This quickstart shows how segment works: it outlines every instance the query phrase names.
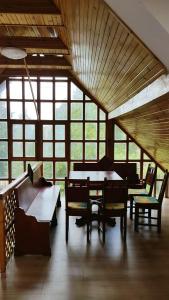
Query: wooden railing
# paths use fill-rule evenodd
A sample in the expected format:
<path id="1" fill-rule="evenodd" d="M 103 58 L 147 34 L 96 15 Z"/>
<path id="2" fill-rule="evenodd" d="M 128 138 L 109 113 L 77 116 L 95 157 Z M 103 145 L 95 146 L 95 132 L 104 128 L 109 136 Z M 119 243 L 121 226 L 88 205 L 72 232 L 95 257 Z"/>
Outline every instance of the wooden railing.
<path id="1" fill-rule="evenodd" d="M 7 263 L 13 254 L 14 253 L 15 239 L 14 215 L 16 204 L 16 200 L 14 190 L 15 187 L 28 176 L 27 172 L 25 172 L 15 180 L 0 191 L 0 272 L 5 272 Z M 43 165 L 40 161 L 39 163 L 35 164 L 32 169 L 35 170 Z"/>

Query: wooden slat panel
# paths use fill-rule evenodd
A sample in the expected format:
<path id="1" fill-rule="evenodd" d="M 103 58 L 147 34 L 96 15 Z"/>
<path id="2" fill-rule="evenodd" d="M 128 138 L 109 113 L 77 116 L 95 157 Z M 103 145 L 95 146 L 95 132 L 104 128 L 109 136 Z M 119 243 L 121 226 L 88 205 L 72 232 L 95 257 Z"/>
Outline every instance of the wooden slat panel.
<path id="1" fill-rule="evenodd" d="M 169 157 L 168 153 L 169 145 L 169 93 L 164 95 L 153 101 L 118 118 L 117 119 L 118 123 L 143 147 L 155 160 L 165 168 L 169 168 Z"/>
<path id="2" fill-rule="evenodd" d="M 158 60 L 140 41 L 117 17 L 103 1 L 99 0 L 54 0 L 55 3 L 61 11 L 64 23 L 67 29 L 67 33 L 71 46 L 72 51 L 71 59 L 73 67 L 73 73 L 84 85 L 99 101 L 108 111 L 114 109 L 135 95 L 146 86 L 166 71 L 164 66 Z M 65 33 L 62 31 L 61 36 L 64 41 Z"/>

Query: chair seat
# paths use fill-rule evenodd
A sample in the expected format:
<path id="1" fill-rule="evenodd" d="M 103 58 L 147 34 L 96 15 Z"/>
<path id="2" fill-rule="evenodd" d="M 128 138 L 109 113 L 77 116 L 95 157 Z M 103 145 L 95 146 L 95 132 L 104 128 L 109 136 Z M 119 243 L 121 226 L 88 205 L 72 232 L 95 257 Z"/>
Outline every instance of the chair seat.
<path id="1" fill-rule="evenodd" d="M 121 210 L 125 208 L 124 203 L 106 203 L 105 205 L 105 209 L 110 210 Z"/>
<path id="2" fill-rule="evenodd" d="M 159 202 L 156 198 L 152 196 L 153 197 L 145 196 L 137 196 L 135 197 L 134 198 L 134 202 L 140 204 L 146 204 L 150 205 L 153 204 L 157 204 L 158 206 Z"/>
<path id="3" fill-rule="evenodd" d="M 68 202 L 68 208 L 75 209 L 87 209 L 87 203 L 83 202 Z"/>
<path id="4" fill-rule="evenodd" d="M 148 195 L 148 191 L 147 193 L 146 189 L 129 189 L 128 191 L 128 195 L 134 195 L 132 196 L 137 195 Z"/>

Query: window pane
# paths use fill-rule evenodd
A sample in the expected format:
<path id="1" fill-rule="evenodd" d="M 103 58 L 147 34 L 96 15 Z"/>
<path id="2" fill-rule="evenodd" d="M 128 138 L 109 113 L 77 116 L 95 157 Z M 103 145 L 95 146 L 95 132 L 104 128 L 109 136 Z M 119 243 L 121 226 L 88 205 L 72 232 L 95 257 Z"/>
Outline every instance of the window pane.
<path id="1" fill-rule="evenodd" d="M 85 143 L 85 159 L 90 160 L 96 160 L 97 158 L 97 143 Z"/>
<path id="2" fill-rule="evenodd" d="M 13 156 L 16 157 L 23 157 L 23 143 L 21 142 L 13 142 Z"/>
<path id="3" fill-rule="evenodd" d="M 40 82 L 40 99 L 45 100 L 52 100 L 53 98 L 53 83 L 51 82 Z"/>
<path id="4" fill-rule="evenodd" d="M 23 162 L 15 161 L 13 161 L 12 164 L 12 177 L 13 179 L 21 175 L 24 171 Z"/>
<path id="5" fill-rule="evenodd" d="M 53 104 L 51 103 L 41 103 L 41 119 L 44 120 L 52 120 L 53 118 Z"/>
<path id="6" fill-rule="evenodd" d="M 25 99 L 33 100 L 31 89 L 30 84 L 28 81 L 26 81 L 24 82 L 25 88 Z M 37 82 L 33 81 L 31 81 L 31 83 L 33 89 L 34 99 L 37 99 Z"/>
<path id="7" fill-rule="evenodd" d="M 85 126 L 85 140 L 96 140 L 97 138 L 97 124 L 95 123 L 86 123 Z"/>
<path id="8" fill-rule="evenodd" d="M 3 141 L 1 142 L 0 143 L 0 159 L 7 159 L 8 157 L 8 143 L 4 141 Z"/>
<path id="9" fill-rule="evenodd" d="M 119 127 L 115 125 L 115 140 L 126 140 L 127 136 L 126 135 Z"/>
<path id="10" fill-rule="evenodd" d="M 0 101 L 0 119 L 6 119 L 7 117 L 7 102 L 5 101 Z"/>
<path id="11" fill-rule="evenodd" d="M 43 176 L 47 179 L 52 179 L 53 177 L 53 162 L 43 162 Z"/>
<path id="12" fill-rule="evenodd" d="M 83 93 L 75 84 L 71 82 L 71 100 L 83 100 Z"/>
<path id="13" fill-rule="evenodd" d="M 65 125 L 55 125 L 55 140 L 65 140 Z"/>
<path id="14" fill-rule="evenodd" d="M 7 139 L 8 138 L 7 133 L 7 122 L 0 122 L 0 139 Z"/>
<path id="15" fill-rule="evenodd" d="M 86 95 L 85 96 L 85 100 L 90 101 L 92 100 Z"/>
<path id="16" fill-rule="evenodd" d="M 101 110 L 99 110 L 99 119 L 102 120 L 106 120 L 106 114 Z"/>
<path id="17" fill-rule="evenodd" d="M 43 156 L 46 157 L 53 157 L 53 143 L 45 143 L 44 141 L 43 146 Z"/>
<path id="18" fill-rule="evenodd" d="M 137 145 L 133 143 L 129 143 L 129 159 L 131 159 L 135 160 L 140 159 L 140 149 Z"/>
<path id="19" fill-rule="evenodd" d="M 26 157 L 35 157 L 35 143 L 33 142 L 26 142 L 25 145 L 25 153 Z"/>
<path id="20" fill-rule="evenodd" d="M 144 152 L 143 157 L 143 159 L 146 160 L 150 160 L 150 159 Z"/>
<path id="21" fill-rule="evenodd" d="M 0 161 L 0 178 L 8 178 L 8 162 L 4 161 Z"/>
<path id="22" fill-rule="evenodd" d="M 71 140 L 82 140 L 83 136 L 83 124 L 81 123 L 71 123 Z"/>
<path id="23" fill-rule="evenodd" d="M 104 155 L 105 157 L 105 143 L 99 143 L 99 159 L 101 159 Z"/>
<path id="24" fill-rule="evenodd" d="M 37 118 L 36 110 L 35 106 L 33 102 L 25 102 L 25 119 L 30 120 L 36 120 Z"/>
<path id="25" fill-rule="evenodd" d="M 58 100 L 67 100 L 67 82 L 56 82 L 55 85 L 55 99 Z"/>
<path id="26" fill-rule="evenodd" d="M 85 106 L 85 119 L 88 120 L 97 120 L 97 105 L 94 103 L 86 103 Z"/>
<path id="27" fill-rule="evenodd" d="M 25 125 L 25 139 L 30 140 L 35 140 L 35 125 Z"/>
<path id="28" fill-rule="evenodd" d="M 72 103 L 71 106 L 71 119 L 74 120 L 82 120 L 83 118 L 83 103 Z"/>
<path id="29" fill-rule="evenodd" d="M 58 120 L 67 120 L 67 103 L 56 103 L 55 106 L 55 119 Z"/>
<path id="30" fill-rule="evenodd" d="M 55 165 L 55 172 L 56 178 L 65 178 L 67 175 L 67 163 L 65 162 L 56 162 Z"/>
<path id="31" fill-rule="evenodd" d="M 126 160 L 126 144 L 124 143 L 115 143 L 114 146 L 114 159 L 117 160 Z"/>
<path id="32" fill-rule="evenodd" d="M 6 91 L 6 81 L 3 81 L 0 85 L 0 99 L 4 99 L 7 98 Z"/>
<path id="33" fill-rule="evenodd" d="M 99 136 L 100 141 L 101 140 L 105 140 L 106 136 L 106 128 L 105 123 L 100 123 L 99 128 L 100 129 Z"/>
<path id="34" fill-rule="evenodd" d="M 159 168 L 157 168 L 157 179 L 163 179 L 164 175 L 164 172 Z"/>
<path id="35" fill-rule="evenodd" d="M 71 159 L 73 160 L 77 159 L 75 160 L 81 160 L 83 155 L 83 148 L 82 143 L 71 143 Z"/>
<path id="36" fill-rule="evenodd" d="M 23 125 L 19 124 L 13 124 L 13 139 L 19 139 L 19 140 L 23 139 Z"/>
<path id="37" fill-rule="evenodd" d="M 59 142 L 55 143 L 55 157 L 58 158 L 64 158 L 65 156 L 65 143 L 57 143 Z"/>
<path id="38" fill-rule="evenodd" d="M 10 102 L 10 118 L 13 119 L 23 119 L 23 114 L 22 103 L 20 102 L 12 102 L 14 101 Z"/>
<path id="39" fill-rule="evenodd" d="M 43 125 L 43 140 L 53 140 L 53 125 Z"/>
<path id="40" fill-rule="evenodd" d="M 9 91 L 10 99 L 22 99 L 22 82 L 20 81 L 10 81 L 9 84 Z"/>

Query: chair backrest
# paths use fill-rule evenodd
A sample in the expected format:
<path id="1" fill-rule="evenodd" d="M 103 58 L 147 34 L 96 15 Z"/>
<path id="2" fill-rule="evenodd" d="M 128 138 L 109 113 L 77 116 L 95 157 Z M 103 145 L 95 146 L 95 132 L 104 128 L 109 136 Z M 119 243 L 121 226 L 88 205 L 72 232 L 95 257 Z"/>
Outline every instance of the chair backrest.
<path id="1" fill-rule="evenodd" d="M 68 202 L 85 202 L 89 204 L 89 178 L 88 178 L 85 180 L 80 180 L 68 179 L 66 176 L 65 181 L 65 191 L 66 207 L 68 207 Z"/>
<path id="2" fill-rule="evenodd" d="M 162 204 L 163 199 L 164 195 L 168 180 L 168 174 L 169 176 L 168 171 L 167 169 L 164 174 L 164 176 L 161 187 L 158 198 L 159 203 Z"/>
<path id="3" fill-rule="evenodd" d="M 149 197 L 150 196 L 152 195 L 153 187 L 153 186 L 155 182 L 157 169 L 157 165 L 156 167 L 152 167 L 149 163 L 148 167 L 145 181 L 145 188 L 148 193 Z"/>
<path id="4" fill-rule="evenodd" d="M 118 181 L 108 181 L 105 177 L 104 183 L 103 196 L 104 202 L 103 200 L 104 206 L 104 208 L 106 203 L 124 203 L 126 208 L 127 208 L 128 193 L 128 189 L 127 184 L 125 181 L 120 182 Z"/>

